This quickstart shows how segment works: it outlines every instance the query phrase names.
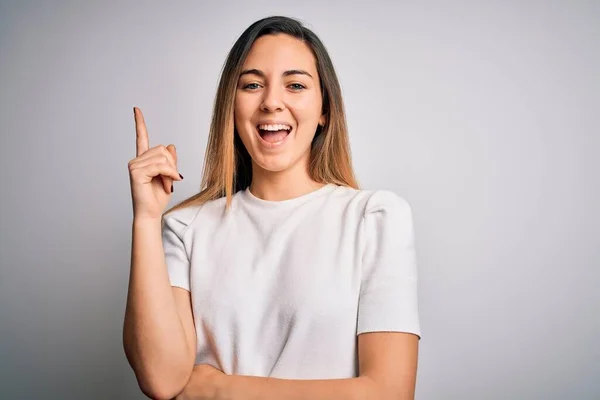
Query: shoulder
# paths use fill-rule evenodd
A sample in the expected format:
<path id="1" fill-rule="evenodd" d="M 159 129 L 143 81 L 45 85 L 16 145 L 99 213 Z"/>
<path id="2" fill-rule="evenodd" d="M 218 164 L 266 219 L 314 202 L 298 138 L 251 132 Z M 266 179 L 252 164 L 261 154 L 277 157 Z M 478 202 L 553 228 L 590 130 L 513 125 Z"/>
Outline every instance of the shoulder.
<path id="1" fill-rule="evenodd" d="M 404 249 L 408 246 L 414 244 L 414 221 L 411 208 L 407 200 L 395 193 L 389 190 L 378 190 L 370 192 L 366 204 L 362 220 L 366 235 L 367 241 L 372 240 L 379 246 L 385 246 L 389 245 L 399 250 Z"/>
<path id="2" fill-rule="evenodd" d="M 195 228 L 201 226 L 205 229 L 208 227 L 216 227 L 223 223 L 227 218 L 234 213 L 227 213 L 226 206 L 227 201 L 225 197 L 207 201 L 202 204 L 191 204 L 168 213 L 163 216 L 163 225 L 175 231 L 181 238 L 187 231 L 193 232 Z M 241 197 L 242 191 L 234 193 L 230 211 L 236 210 Z"/>
<path id="3" fill-rule="evenodd" d="M 375 213 L 382 212 L 392 213 L 409 214 L 411 213 L 411 207 L 407 200 L 390 190 L 376 190 L 370 192 L 365 207 L 365 216 Z"/>
<path id="4" fill-rule="evenodd" d="M 206 221 L 215 218 L 220 218 L 225 210 L 226 198 L 220 198 L 215 200 L 211 200 L 199 205 L 188 205 L 167 213 L 163 217 L 163 228 L 169 230 L 174 231 L 177 235 L 181 237 L 197 223 L 195 222 L 199 220 Z"/>
<path id="5" fill-rule="evenodd" d="M 340 186 L 334 193 L 336 199 L 343 202 L 349 202 L 354 203 L 361 212 L 363 216 L 381 212 L 398 213 L 411 213 L 411 208 L 407 200 L 390 190 L 378 189 L 380 190 L 355 189 L 353 188 Z"/>
<path id="6" fill-rule="evenodd" d="M 199 211 L 202 206 L 186 206 L 167 213 L 163 217 L 162 221 L 163 231 L 172 231 L 181 238 L 185 232 L 195 219 Z"/>

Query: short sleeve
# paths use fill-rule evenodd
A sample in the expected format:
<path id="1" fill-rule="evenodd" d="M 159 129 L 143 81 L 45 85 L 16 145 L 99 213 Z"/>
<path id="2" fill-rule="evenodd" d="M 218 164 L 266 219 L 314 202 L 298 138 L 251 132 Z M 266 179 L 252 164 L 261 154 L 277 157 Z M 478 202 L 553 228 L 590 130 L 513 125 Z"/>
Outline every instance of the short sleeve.
<path id="1" fill-rule="evenodd" d="M 177 210 L 163 217 L 162 232 L 162 240 L 166 264 L 171 285 L 179 287 L 190 291 L 190 262 L 183 241 L 183 235 L 188 225 L 186 222 L 185 213 L 178 213 Z"/>
<path id="2" fill-rule="evenodd" d="M 375 191 L 367 203 L 363 220 L 364 244 L 361 284 L 358 312 L 357 334 L 368 332 L 387 331 L 406 332 L 415 334 L 421 338 L 418 310 L 417 281 L 417 267 L 414 240 L 414 230 L 411 207 L 404 199 L 389 191 Z"/>

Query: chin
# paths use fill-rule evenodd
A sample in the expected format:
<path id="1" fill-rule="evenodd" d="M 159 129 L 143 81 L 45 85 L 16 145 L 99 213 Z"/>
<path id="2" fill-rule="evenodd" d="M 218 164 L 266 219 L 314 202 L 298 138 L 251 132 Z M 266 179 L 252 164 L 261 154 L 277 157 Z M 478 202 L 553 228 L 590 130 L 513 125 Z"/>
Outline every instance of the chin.
<path id="1" fill-rule="evenodd" d="M 281 172 L 291 168 L 292 164 L 287 160 L 272 160 L 268 162 L 262 162 L 258 163 L 258 161 L 256 164 L 259 168 L 265 171 L 272 172 Z"/>

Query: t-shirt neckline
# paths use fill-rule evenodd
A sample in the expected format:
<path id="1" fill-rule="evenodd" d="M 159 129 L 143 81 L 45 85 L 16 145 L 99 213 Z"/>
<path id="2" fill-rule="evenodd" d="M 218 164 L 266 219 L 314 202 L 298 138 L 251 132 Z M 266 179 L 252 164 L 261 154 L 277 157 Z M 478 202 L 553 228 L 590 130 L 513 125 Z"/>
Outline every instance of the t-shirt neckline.
<path id="1" fill-rule="evenodd" d="M 276 208 L 293 206 L 298 205 L 317 197 L 331 192 L 338 186 L 332 183 L 329 183 L 315 190 L 291 199 L 283 200 L 265 200 L 258 197 L 251 193 L 248 186 L 243 192 L 243 198 L 245 202 L 261 207 Z"/>

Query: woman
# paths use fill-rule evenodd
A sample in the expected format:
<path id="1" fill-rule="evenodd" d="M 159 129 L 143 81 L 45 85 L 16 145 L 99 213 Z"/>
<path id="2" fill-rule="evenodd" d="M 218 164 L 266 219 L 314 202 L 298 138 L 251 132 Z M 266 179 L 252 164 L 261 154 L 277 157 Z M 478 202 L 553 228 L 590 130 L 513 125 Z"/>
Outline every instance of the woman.
<path id="1" fill-rule="evenodd" d="M 184 179 L 177 171 L 177 157 L 174 145 L 150 147 L 141 110 L 134 108 L 137 137 L 137 156 L 129 164 L 134 210 L 131 274 L 124 329 L 124 349 L 142 390 L 152 398 L 309 399 L 408 399 L 414 396 L 420 333 L 417 306 L 417 279 L 412 214 L 407 202 L 391 192 L 359 190 L 352 170 L 341 90 L 331 61 L 321 41 L 298 21 L 284 17 L 269 17 L 256 22 L 241 35 L 228 55 L 216 96 L 201 192 L 163 214 L 173 190 L 172 182 Z"/>

